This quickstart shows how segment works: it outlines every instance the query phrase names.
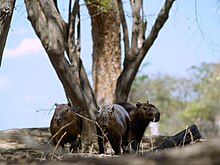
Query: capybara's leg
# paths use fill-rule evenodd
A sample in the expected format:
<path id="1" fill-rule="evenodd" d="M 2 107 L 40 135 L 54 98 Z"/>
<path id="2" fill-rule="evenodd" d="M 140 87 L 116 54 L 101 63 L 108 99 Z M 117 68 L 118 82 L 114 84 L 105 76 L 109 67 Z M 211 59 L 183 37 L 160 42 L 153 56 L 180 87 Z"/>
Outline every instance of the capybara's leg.
<path id="1" fill-rule="evenodd" d="M 109 138 L 112 147 L 115 153 L 115 155 L 117 155 L 121 154 L 121 141 L 120 137 L 116 138 L 115 136 L 115 138 L 111 140 Z"/>
<path id="2" fill-rule="evenodd" d="M 97 128 L 98 141 L 99 151 L 100 154 L 104 154 L 104 137 L 102 135 L 102 130 L 101 132 L 100 128 Z"/>

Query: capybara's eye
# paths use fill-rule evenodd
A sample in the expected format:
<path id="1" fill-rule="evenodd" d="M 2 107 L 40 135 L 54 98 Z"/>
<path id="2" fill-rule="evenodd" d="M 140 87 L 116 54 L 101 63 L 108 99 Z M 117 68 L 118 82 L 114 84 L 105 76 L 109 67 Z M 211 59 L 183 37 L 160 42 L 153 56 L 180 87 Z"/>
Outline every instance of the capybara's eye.
<path id="1" fill-rule="evenodd" d="M 146 107 L 144 107 L 144 110 L 147 111 L 149 109 Z"/>
<path id="2" fill-rule="evenodd" d="M 68 108 L 66 106 L 65 111 L 68 112 Z"/>

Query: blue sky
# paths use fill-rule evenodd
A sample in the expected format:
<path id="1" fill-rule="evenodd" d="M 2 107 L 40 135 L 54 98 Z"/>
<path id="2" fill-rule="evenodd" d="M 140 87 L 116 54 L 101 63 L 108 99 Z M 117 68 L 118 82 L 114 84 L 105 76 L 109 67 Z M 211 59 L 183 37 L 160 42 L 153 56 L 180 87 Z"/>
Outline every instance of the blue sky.
<path id="1" fill-rule="evenodd" d="M 66 101 L 64 92 L 61 84 L 40 42 L 35 34 L 27 17 L 25 6 L 23 0 L 17 0 L 12 22 L 0 70 L 0 130 L 15 128 L 34 127 L 45 127 L 49 126 L 53 111 L 48 111 L 53 107 L 54 103 L 65 103 Z M 144 60 L 144 64 L 147 62 L 151 64 L 142 69 L 142 73 L 153 74 L 158 72 L 170 74 L 177 76 L 185 75 L 186 69 L 193 65 L 198 65 L 202 62 L 220 62 L 220 12 L 217 5 L 217 0 L 201 0 L 197 2 L 197 10 L 195 10 L 195 0 L 187 0 L 183 1 L 177 0 L 173 7 L 169 19 L 160 33 L 156 41 Z M 91 72 L 91 60 L 92 48 L 90 20 L 83 4 L 81 11 L 83 11 L 82 17 L 82 58 L 87 72 Z M 149 30 L 153 22 L 153 19 L 163 3 L 163 0 L 158 0 L 151 4 L 149 0 L 145 1 L 147 19 L 149 20 Z M 67 4 L 62 2 L 60 9 L 62 13 L 67 13 L 66 8 Z M 47 111 L 35 112 L 41 109 L 46 109 Z M 197 28 L 200 27 L 201 31 Z"/>

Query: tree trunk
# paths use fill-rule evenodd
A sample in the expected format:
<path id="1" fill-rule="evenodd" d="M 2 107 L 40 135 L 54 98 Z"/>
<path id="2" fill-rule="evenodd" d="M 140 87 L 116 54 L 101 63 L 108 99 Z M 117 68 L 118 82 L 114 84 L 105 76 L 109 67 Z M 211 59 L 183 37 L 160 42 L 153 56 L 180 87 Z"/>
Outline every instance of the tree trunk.
<path id="1" fill-rule="evenodd" d="M 121 21 L 124 37 L 124 49 L 125 55 L 124 66 L 122 71 L 117 81 L 116 90 L 114 98 L 114 102 L 120 102 L 127 101 L 128 97 L 131 87 L 133 81 L 144 58 L 153 44 L 157 37 L 160 31 L 167 20 L 169 16 L 169 12 L 175 0 L 166 0 L 160 11 L 152 28 L 148 36 L 146 38 L 145 35 L 147 22 L 143 15 L 141 18 L 141 9 L 144 1 L 136 0 L 129 1 L 132 9 L 132 36 L 130 41 L 128 33 L 128 29 L 125 17 L 125 13 L 124 11 L 122 2 L 119 0 L 117 0 L 120 14 Z M 128 45 L 131 43 L 131 46 Z"/>
<path id="2" fill-rule="evenodd" d="M 117 79 L 121 71 L 121 59 L 120 36 L 120 21 L 119 14 L 117 10 L 115 10 L 117 4 L 115 0 L 111 0 L 107 4 L 103 5 L 100 1 L 89 3 L 87 1 L 87 5 L 92 22 L 92 28 L 93 50 L 93 55 L 92 53 L 93 61 L 93 66 L 92 70 L 93 78 L 93 86 L 96 99 L 99 105 L 108 104 L 113 102 L 113 98 Z"/>
<path id="3" fill-rule="evenodd" d="M 13 11 L 15 3 L 16 0 L 1 0 L 0 5 L 0 67 L 1 65 L 2 58 L 3 56 L 3 52 L 5 45 L 9 29 L 11 21 L 12 15 L 13 15 Z"/>
<path id="4" fill-rule="evenodd" d="M 93 75 L 94 95 L 80 57 L 80 23 L 79 0 L 75 0 L 72 12 L 71 9 L 71 0 L 70 0 L 69 21 L 67 24 L 61 16 L 56 4 L 56 0 L 25 0 L 27 10 L 29 19 L 37 35 L 41 41 L 58 76 L 63 85 L 65 91 L 68 98 L 75 106 L 80 108 L 85 117 L 94 120 L 95 118 L 94 112 L 97 107 L 96 100 L 101 105 L 114 102 L 123 101 L 127 101 L 131 86 L 141 63 L 147 53 L 157 37 L 158 34 L 167 20 L 169 12 L 174 0 L 166 0 L 147 38 L 145 40 L 146 22 L 141 16 L 140 12 L 143 0 L 134 0 L 130 1 L 132 10 L 132 32 L 131 43 L 129 40 L 127 25 L 123 8 L 122 1 L 118 0 L 105 1 L 93 0 L 94 1 L 87 0 L 87 5 L 92 21 L 93 55 Z M 89 122 L 91 125 L 87 127 L 87 123 L 83 124 L 83 130 L 84 142 L 90 145 L 95 133 L 95 128 L 93 123 Z M 124 67 L 121 73 L 121 59 L 120 36 L 120 22 L 123 30 L 125 59 L 123 63 Z M 74 33 L 77 27 L 77 34 Z"/>
<path id="5" fill-rule="evenodd" d="M 55 3 L 53 0 L 34 0 L 36 1 L 29 0 L 25 0 L 25 2 L 28 14 L 28 18 L 30 21 L 36 33 L 41 41 L 58 76 L 63 85 L 64 89 L 69 100 L 77 107 L 81 109 L 84 117 L 94 120 L 95 118 L 94 112 L 97 107 L 96 102 L 94 98 L 93 92 L 91 87 L 82 62 L 80 58 L 80 27 L 79 25 L 75 36 L 75 27 L 76 17 L 78 17 L 78 22 L 80 22 L 79 13 L 79 5 L 77 0 L 76 0 L 74 5 L 73 10 L 70 14 L 69 24 L 65 23 L 61 16 Z M 95 128 L 95 124 L 84 119 L 82 139 L 84 146 L 88 146 L 93 143 Z M 67 53 L 67 57 L 65 56 L 65 52 Z M 77 40 L 77 43 L 74 42 Z M 76 35 L 77 37 L 75 40 Z"/>

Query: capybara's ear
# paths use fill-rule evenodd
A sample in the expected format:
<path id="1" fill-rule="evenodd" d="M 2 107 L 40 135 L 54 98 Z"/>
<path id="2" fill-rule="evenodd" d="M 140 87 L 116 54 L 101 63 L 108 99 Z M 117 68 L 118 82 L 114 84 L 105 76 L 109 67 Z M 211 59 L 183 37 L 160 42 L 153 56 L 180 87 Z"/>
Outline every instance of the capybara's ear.
<path id="1" fill-rule="evenodd" d="M 148 99 L 146 103 L 149 104 L 149 103 Z"/>
<path id="2" fill-rule="evenodd" d="M 67 105 L 70 107 L 72 107 L 72 105 L 69 101 Z"/>
<path id="3" fill-rule="evenodd" d="M 56 106 L 58 106 L 58 103 L 53 104 Z"/>
<path id="4" fill-rule="evenodd" d="M 138 109 L 141 105 L 141 103 L 139 102 L 138 103 L 137 101 L 136 106 Z"/>
<path id="5" fill-rule="evenodd" d="M 111 114 L 114 112 L 115 108 L 116 107 L 112 106 L 109 111 Z"/>

